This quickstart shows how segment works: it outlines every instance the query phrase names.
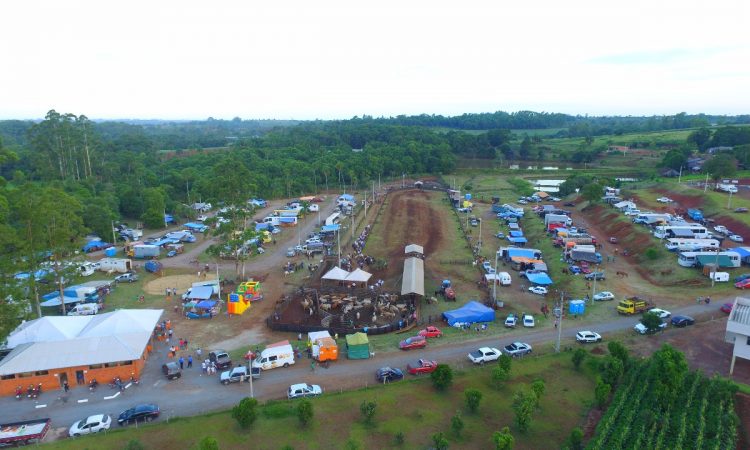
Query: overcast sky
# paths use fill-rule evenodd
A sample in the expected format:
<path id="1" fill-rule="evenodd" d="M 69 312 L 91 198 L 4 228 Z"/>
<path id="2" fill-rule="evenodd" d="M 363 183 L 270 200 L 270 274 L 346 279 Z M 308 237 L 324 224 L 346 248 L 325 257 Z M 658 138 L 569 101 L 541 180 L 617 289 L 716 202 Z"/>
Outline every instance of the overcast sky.
<path id="1" fill-rule="evenodd" d="M 676 112 L 726 114 L 750 113 L 750 1 L 733 1 L 502 1 L 261 1 L 41 1 L 0 1 L 0 57 L 0 118 L 41 118 L 49 109 L 96 118 L 158 118 L 171 119 L 240 118 L 313 119 L 349 118 L 356 115 L 441 114 L 528 110 L 598 115 L 635 115 L 672 114 Z"/>

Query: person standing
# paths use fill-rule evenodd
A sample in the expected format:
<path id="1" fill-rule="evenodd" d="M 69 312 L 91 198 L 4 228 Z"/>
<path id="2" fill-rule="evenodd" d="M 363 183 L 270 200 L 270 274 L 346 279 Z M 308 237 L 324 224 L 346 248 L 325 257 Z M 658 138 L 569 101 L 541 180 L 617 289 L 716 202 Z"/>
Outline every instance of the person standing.
<path id="1" fill-rule="evenodd" d="M 179 364 L 181 371 L 184 367 L 184 358 L 181 356 L 178 361 L 179 363 Z"/>
<path id="2" fill-rule="evenodd" d="M 193 363 L 193 359 L 191 354 L 190 356 L 189 354 L 187 362 L 187 366 L 188 368 L 192 368 Z"/>
<path id="3" fill-rule="evenodd" d="M 202 372 L 203 374 L 207 374 L 207 367 L 205 361 L 201 363 Z"/>
<path id="4" fill-rule="evenodd" d="M 67 381 L 67 380 L 63 382 L 63 388 L 65 393 L 69 392 L 69 385 Z"/>

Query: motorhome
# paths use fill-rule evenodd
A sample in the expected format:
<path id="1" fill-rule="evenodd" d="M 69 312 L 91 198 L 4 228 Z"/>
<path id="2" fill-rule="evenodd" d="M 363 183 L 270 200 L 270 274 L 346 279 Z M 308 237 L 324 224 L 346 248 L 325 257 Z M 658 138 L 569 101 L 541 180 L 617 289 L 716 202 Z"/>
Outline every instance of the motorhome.
<path id="1" fill-rule="evenodd" d="M 719 241 L 715 239 L 696 239 L 674 238 L 669 238 L 664 246 L 670 251 L 698 251 L 709 248 L 719 248 Z"/>
<path id="2" fill-rule="evenodd" d="M 656 226 L 653 232 L 654 236 L 659 239 L 674 238 L 711 239 L 711 234 L 705 226 L 694 223 L 690 223 L 688 224 L 673 226 Z"/>
<path id="3" fill-rule="evenodd" d="M 737 252 L 727 251 L 723 252 L 709 251 L 704 251 L 700 252 L 680 252 L 678 258 L 678 264 L 683 267 L 695 267 L 702 259 L 702 264 L 712 264 L 716 261 L 719 267 L 728 267 L 733 268 L 740 267 L 741 263 L 741 257 Z"/>

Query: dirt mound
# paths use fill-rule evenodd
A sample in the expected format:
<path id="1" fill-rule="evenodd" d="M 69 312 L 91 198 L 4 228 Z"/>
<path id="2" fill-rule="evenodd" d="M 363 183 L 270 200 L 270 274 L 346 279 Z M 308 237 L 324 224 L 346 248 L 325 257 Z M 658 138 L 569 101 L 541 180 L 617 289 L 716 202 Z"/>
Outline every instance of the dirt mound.
<path id="1" fill-rule="evenodd" d="M 205 281 L 201 278 L 199 278 L 195 275 L 174 275 L 172 276 L 161 277 L 147 283 L 144 287 L 145 292 L 151 295 L 164 295 L 166 288 L 177 288 L 178 292 L 182 293 L 183 292 L 192 286 L 192 283 L 200 281 Z"/>
<path id="2" fill-rule="evenodd" d="M 744 223 L 736 219 L 729 217 L 729 216 L 720 215 L 711 217 L 716 221 L 716 224 L 720 224 L 725 226 L 734 233 L 738 234 L 744 237 L 750 236 L 750 228 Z M 731 242 L 727 240 L 726 242 Z"/>
<path id="3" fill-rule="evenodd" d="M 666 189 L 661 188 L 659 189 L 655 189 L 652 191 L 661 194 L 670 198 L 679 204 L 683 209 L 692 208 L 699 208 L 703 206 L 704 200 L 703 196 L 697 195 L 695 196 L 682 194 Z"/>

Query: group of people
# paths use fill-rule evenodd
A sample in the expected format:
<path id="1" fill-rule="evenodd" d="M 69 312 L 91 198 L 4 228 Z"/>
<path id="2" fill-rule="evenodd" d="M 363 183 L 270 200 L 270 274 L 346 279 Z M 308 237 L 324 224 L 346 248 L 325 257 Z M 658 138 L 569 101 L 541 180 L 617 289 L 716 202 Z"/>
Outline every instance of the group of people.
<path id="1" fill-rule="evenodd" d="M 165 294 L 167 298 L 168 299 L 175 295 L 175 297 L 178 295 L 177 290 L 177 288 L 172 288 L 168 287 L 166 288 L 165 289 Z"/>

